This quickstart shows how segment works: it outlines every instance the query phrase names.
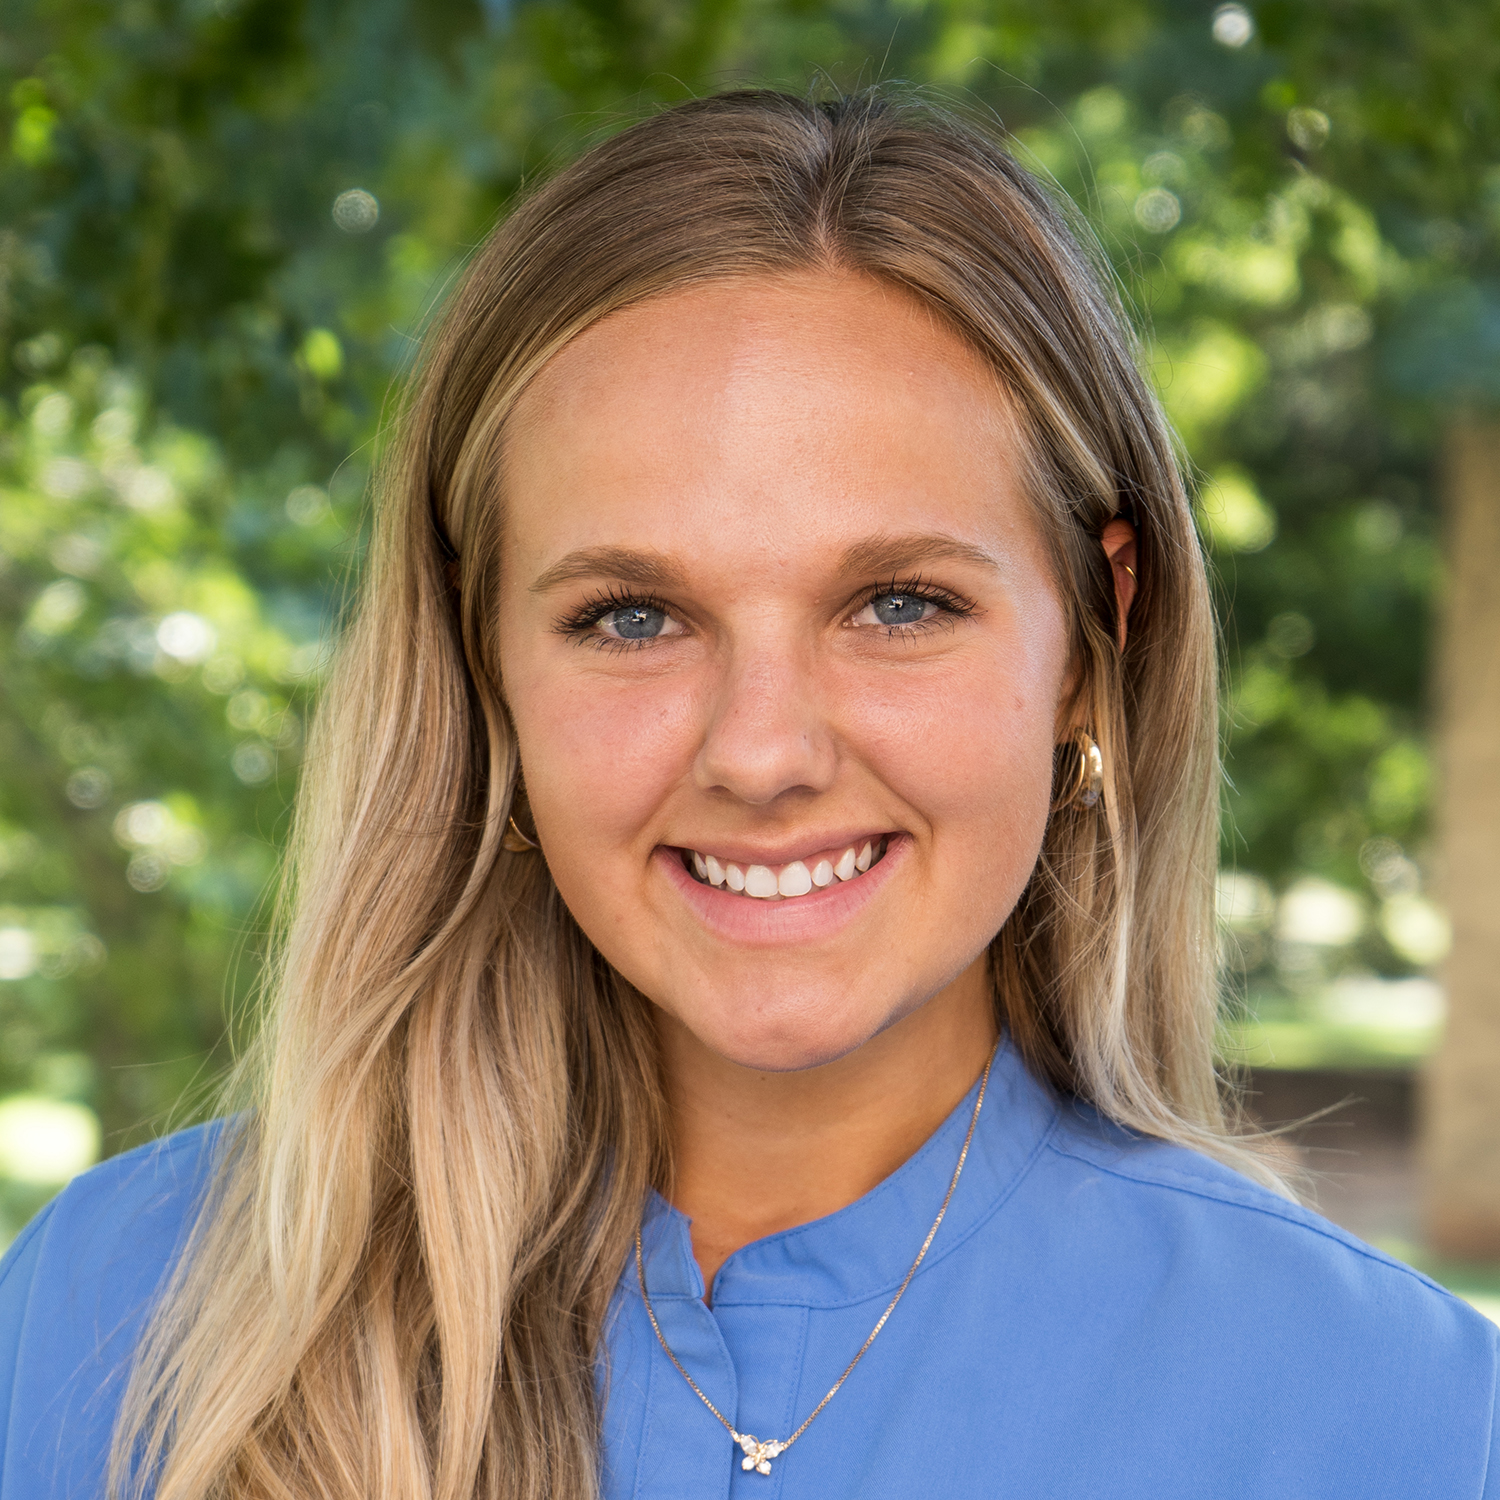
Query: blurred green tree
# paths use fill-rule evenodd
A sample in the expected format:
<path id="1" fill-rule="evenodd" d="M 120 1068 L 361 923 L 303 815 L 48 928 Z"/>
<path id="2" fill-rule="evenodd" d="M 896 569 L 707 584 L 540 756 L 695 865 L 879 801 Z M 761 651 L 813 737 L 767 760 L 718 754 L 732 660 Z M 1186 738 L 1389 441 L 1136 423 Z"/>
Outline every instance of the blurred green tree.
<path id="1" fill-rule="evenodd" d="M 310 698 L 359 552 L 369 457 L 387 394 L 432 303 L 525 178 L 658 102 L 734 82 L 915 80 L 1003 118 L 1026 157 L 1084 206 L 1146 330 L 1146 351 L 1197 472 L 1228 633 L 1230 775 L 1225 862 L 1261 882 L 1234 910 L 1250 966 L 1265 958 L 1266 892 L 1315 873 L 1374 903 L 1417 899 L 1424 871 L 1429 776 L 1423 680 L 1439 558 L 1432 475 L 1443 423 L 1455 409 L 1500 398 L 1500 11 L 1453 0 L 1337 0 L 1323 7 L 1139 0 L 471 0 L 5 0 L 0 5 L 0 78 L 10 107 L 0 196 L 0 1093 L 83 1104 L 99 1114 L 110 1151 L 146 1135 L 225 1058 L 226 1017 L 249 999 L 258 962 L 257 903 L 276 867 Z M 1362 962 L 1399 974 L 1425 958 L 1389 921 L 1360 938 Z M 46 1191 L 13 1162 L 3 1210 L 15 1221 Z"/>

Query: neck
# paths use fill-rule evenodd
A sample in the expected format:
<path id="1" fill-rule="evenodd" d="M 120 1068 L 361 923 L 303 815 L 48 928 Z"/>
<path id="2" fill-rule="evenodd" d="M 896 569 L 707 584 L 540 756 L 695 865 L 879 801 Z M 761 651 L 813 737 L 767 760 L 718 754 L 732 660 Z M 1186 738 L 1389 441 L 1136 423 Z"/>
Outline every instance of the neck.
<path id="1" fill-rule="evenodd" d="M 762 1073 L 734 1064 L 703 1046 L 679 1021 L 660 1018 L 673 1136 L 672 1202 L 692 1221 L 692 1246 L 709 1292 L 721 1263 L 743 1245 L 835 1212 L 868 1193 L 921 1147 L 975 1083 L 997 1035 L 987 964 L 982 958 L 938 995 L 845 1057 L 815 1068 L 789 1073 Z"/>

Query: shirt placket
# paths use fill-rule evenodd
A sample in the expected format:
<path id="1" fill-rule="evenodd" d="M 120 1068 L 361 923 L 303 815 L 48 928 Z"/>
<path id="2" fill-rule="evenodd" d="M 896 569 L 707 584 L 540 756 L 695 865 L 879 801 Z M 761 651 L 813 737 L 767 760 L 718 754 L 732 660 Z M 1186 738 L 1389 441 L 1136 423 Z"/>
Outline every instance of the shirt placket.
<path id="1" fill-rule="evenodd" d="M 740 1379 L 736 1429 L 764 1441 L 785 1441 L 807 1414 L 797 1406 L 809 1315 L 804 1307 L 783 1305 L 727 1304 L 717 1306 L 714 1314 Z M 772 1459 L 770 1476 L 742 1468 L 744 1455 L 735 1449 L 730 1490 L 731 1500 L 781 1500 L 785 1474 L 798 1462 L 795 1448 Z"/>
<path id="2" fill-rule="evenodd" d="M 725 1429 L 674 1366 L 653 1335 L 649 1394 L 636 1476 L 635 1500 L 680 1500 L 687 1496 L 727 1500 L 739 1452 Z M 709 1400 L 732 1422 L 738 1405 L 738 1386 L 734 1364 L 714 1315 L 700 1299 L 677 1295 L 653 1300 L 660 1328 L 680 1363 Z"/>

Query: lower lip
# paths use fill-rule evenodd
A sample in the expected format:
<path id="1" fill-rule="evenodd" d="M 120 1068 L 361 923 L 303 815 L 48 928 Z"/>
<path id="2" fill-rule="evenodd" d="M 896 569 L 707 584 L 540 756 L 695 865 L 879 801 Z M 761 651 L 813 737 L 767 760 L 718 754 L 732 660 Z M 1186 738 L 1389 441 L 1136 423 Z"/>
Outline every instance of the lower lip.
<path id="1" fill-rule="evenodd" d="M 912 841 L 906 834 L 891 834 L 884 857 L 855 880 L 835 883 L 802 896 L 778 901 L 751 898 L 698 882 L 684 867 L 680 851 L 659 846 L 653 858 L 701 922 L 718 938 L 741 945 L 766 947 L 815 943 L 830 939 L 851 923 L 896 873 L 911 849 Z"/>

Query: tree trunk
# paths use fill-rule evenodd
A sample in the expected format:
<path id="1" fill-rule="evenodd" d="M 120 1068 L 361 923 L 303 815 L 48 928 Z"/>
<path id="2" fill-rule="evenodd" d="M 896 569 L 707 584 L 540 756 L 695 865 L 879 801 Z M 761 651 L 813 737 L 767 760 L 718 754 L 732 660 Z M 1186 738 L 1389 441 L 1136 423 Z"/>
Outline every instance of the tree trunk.
<path id="1" fill-rule="evenodd" d="M 1500 1260 L 1500 421 L 1460 420 L 1449 431 L 1446 456 L 1448 585 L 1439 651 L 1442 786 L 1439 813 L 1446 901 L 1453 928 L 1453 944 L 1445 974 L 1449 1013 L 1444 1043 L 1429 1067 L 1426 1081 L 1425 1140 L 1428 1239 L 1433 1249 L 1449 1256 Z"/>

